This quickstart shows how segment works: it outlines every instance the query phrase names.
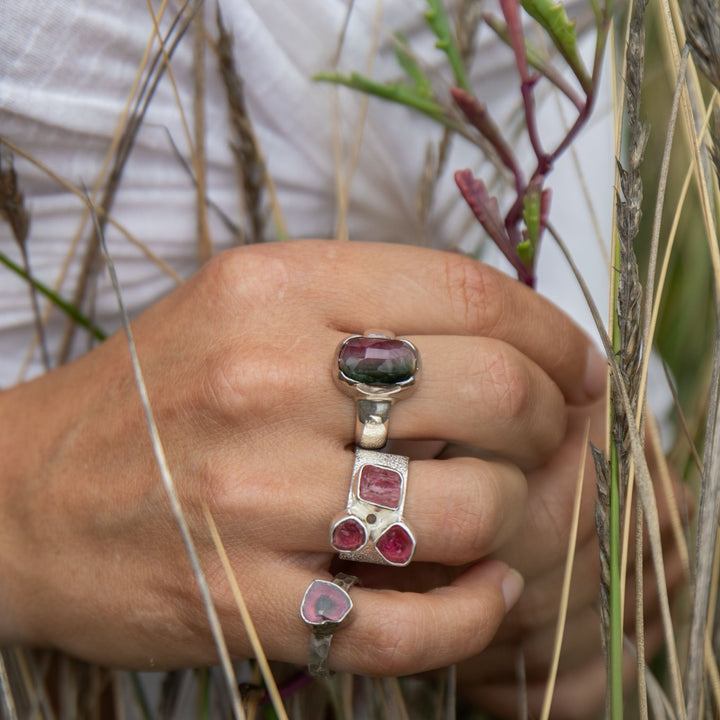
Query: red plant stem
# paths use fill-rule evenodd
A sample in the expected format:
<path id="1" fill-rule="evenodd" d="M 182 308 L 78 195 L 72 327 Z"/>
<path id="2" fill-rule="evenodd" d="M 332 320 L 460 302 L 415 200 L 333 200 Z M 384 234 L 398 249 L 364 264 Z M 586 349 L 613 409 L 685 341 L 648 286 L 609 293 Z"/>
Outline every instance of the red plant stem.
<path id="1" fill-rule="evenodd" d="M 501 9 L 507 26 L 516 64 L 521 78 L 521 90 L 529 138 L 539 166 L 546 166 L 548 162 L 547 156 L 543 150 L 537 127 L 533 89 L 538 77 L 537 75 L 530 75 L 526 58 L 524 36 L 520 14 L 520 8 L 518 0 L 500 0 Z M 541 173 L 546 175 L 547 169 Z"/>
<path id="2" fill-rule="evenodd" d="M 517 195 L 522 195 L 526 188 L 522 171 L 512 149 L 508 144 L 499 129 L 490 116 L 484 104 L 480 103 L 475 96 L 471 95 L 461 88 L 453 87 L 451 93 L 453 99 L 465 116 L 490 144 L 496 152 L 500 160 L 513 175 Z"/>

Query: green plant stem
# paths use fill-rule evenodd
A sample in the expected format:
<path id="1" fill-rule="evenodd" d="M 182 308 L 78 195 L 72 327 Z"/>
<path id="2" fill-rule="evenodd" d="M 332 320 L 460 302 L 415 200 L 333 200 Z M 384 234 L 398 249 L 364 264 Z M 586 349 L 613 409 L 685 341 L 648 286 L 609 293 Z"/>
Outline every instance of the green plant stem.
<path id="1" fill-rule="evenodd" d="M 49 299 L 52 303 L 78 324 L 86 329 L 97 339 L 101 341 L 105 340 L 107 336 L 105 332 L 96 326 L 75 307 L 64 300 L 51 289 L 29 275 L 26 270 L 17 264 L 2 252 L 0 252 L 0 262 L 29 283 L 39 292 Z"/>
<path id="2" fill-rule="evenodd" d="M 623 686 L 622 667 L 623 645 L 621 574 L 621 557 L 620 483 L 619 460 L 615 443 L 611 441 L 610 454 L 609 519 L 609 551 L 610 585 L 609 599 L 610 607 L 609 658 L 610 716 L 613 720 L 621 720 L 623 715 Z"/>

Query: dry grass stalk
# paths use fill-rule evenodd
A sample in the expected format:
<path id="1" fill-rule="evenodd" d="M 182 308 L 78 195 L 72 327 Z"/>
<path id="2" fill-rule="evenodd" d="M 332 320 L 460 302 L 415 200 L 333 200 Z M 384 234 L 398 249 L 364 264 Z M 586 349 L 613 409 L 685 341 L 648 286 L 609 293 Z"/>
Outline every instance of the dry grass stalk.
<path id="1" fill-rule="evenodd" d="M 616 397 L 612 398 L 615 414 L 613 434 L 621 465 L 621 498 L 626 488 L 629 477 L 629 441 L 627 424 L 634 421 L 639 391 L 641 350 L 640 331 L 640 303 L 641 291 L 633 243 L 638 232 L 642 211 L 643 189 L 639 171 L 647 139 L 647 132 L 640 118 L 639 108 L 643 77 L 644 39 L 644 12 L 647 0 L 637 0 L 633 5 L 626 54 L 626 89 L 625 98 L 628 135 L 627 168 L 618 162 L 620 190 L 616 198 L 616 216 L 619 244 L 619 260 L 617 284 L 616 308 L 618 327 L 618 364 L 631 401 L 633 413 L 630 417 L 624 415 Z"/>
<path id="2" fill-rule="evenodd" d="M 104 231 L 108 216 L 111 211 L 124 169 L 154 93 L 168 66 L 167 60 L 171 57 L 181 41 L 191 22 L 195 11 L 202 0 L 195 0 L 183 4 L 172 24 L 167 36 L 148 69 L 132 110 L 128 117 L 113 158 L 113 162 L 99 204 L 102 211 L 99 215 L 99 229 Z M 102 258 L 100 252 L 98 233 L 94 231 L 89 238 L 81 263 L 78 279 L 72 301 L 73 306 L 80 308 L 84 305 L 89 286 L 97 276 L 102 266 Z M 75 323 L 68 323 L 58 355 L 58 363 L 62 364 L 67 360 L 75 330 Z"/>
<path id="3" fill-rule="evenodd" d="M 616 221 L 618 232 L 618 268 L 615 314 L 618 330 L 618 365 L 631 403 L 628 409 L 621 404 L 614 387 L 612 393 L 614 418 L 612 430 L 619 466 L 619 515 L 623 515 L 623 504 L 629 501 L 627 494 L 633 463 L 630 447 L 630 425 L 635 423 L 637 415 L 641 439 L 643 435 L 643 413 L 638 411 L 638 400 L 640 393 L 642 352 L 640 312 L 641 306 L 641 292 L 634 246 L 642 214 L 643 190 L 640 169 L 647 141 L 647 131 L 640 118 L 640 105 L 644 73 L 645 31 L 644 22 L 647 0 L 635 0 L 632 6 L 626 49 L 625 90 L 625 110 L 628 135 L 627 168 L 618 162 L 620 190 L 616 198 Z M 648 718 L 647 691 L 645 681 L 643 579 L 642 573 L 643 555 L 643 528 L 642 505 L 636 506 L 635 541 L 635 598 L 635 625 L 637 649 L 639 714 L 642 719 Z"/>
<path id="4" fill-rule="evenodd" d="M 253 623 L 233 569 L 212 516 L 208 507 L 204 506 L 204 514 L 217 551 L 222 563 L 224 571 L 231 588 L 235 602 L 241 615 L 245 629 L 251 642 L 255 656 L 258 662 L 267 691 L 271 698 L 276 715 L 281 720 L 288 720 L 279 691 Z"/>
<path id="5" fill-rule="evenodd" d="M 174 481 L 170 472 L 165 453 L 150 405 L 149 398 L 132 334 L 129 318 L 125 309 L 119 283 L 111 256 L 105 243 L 103 232 L 96 214 L 92 213 L 92 218 L 100 248 L 103 254 L 116 296 L 125 334 L 130 352 L 135 380 L 145 415 L 156 463 L 161 475 L 162 481 L 199 589 L 206 611 L 210 627 L 231 698 L 231 704 L 236 720 L 245 720 L 237 682 L 224 636 L 206 577 L 202 569 L 196 547 L 191 535 Z"/>
<path id="6" fill-rule="evenodd" d="M 9 224 L 16 242 L 20 250 L 24 269 L 28 277 L 32 277 L 29 254 L 27 244 L 30 225 L 30 215 L 25 205 L 24 196 L 19 184 L 12 153 L 0 144 L 0 217 Z M 30 282 L 28 286 L 35 325 L 37 341 L 40 347 L 43 364 L 46 371 L 52 368 L 45 338 L 44 327 L 37 294 L 34 286 Z"/>
<path id="7" fill-rule="evenodd" d="M 121 141 L 123 129 L 125 125 L 142 79 L 147 68 L 154 39 L 153 33 L 147 43 L 137 72 L 131 88 L 128 94 L 126 103 L 120 116 L 106 155 L 92 189 L 91 196 L 94 202 L 99 194 L 109 167 Z M 56 282 L 54 288 L 57 293 L 67 277 L 70 266 L 75 256 L 90 215 L 86 210 L 83 214 L 77 230 L 70 242 Z M 163 17 L 168 1 L 163 0 L 158 12 L 158 17 Z M 27 365 L 34 348 L 30 347 L 28 354 Z M 48 306 L 45 313 L 45 320 L 49 315 L 51 306 Z M 25 370 L 20 374 L 20 379 L 24 378 Z M 33 163 L 37 161 L 28 157 Z M 75 192 L 79 192 L 76 188 L 72 188 Z"/>
<path id="8" fill-rule="evenodd" d="M 235 159 L 240 186 L 243 190 L 243 203 L 249 224 L 249 241 L 255 243 L 264 242 L 266 220 L 262 205 L 263 193 L 266 182 L 266 169 L 246 106 L 244 94 L 244 83 L 236 67 L 233 52 L 234 39 L 231 33 L 225 27 L 219 5 L 216 11 L 216 22 L 218 33 L 216 48 L 221 78 L 226 92 L 231 127 L 234 134 L 234 142 L 230 145 Z M 243 238 L 238 239 L 243 243 Z"/>
<path id="9" fill-rule="evenodd" d="M 175 99 L 181 123 L 187 142 L 193 166 L 195 170 L 196 204 L 196 225 L 199 263 L 203 264 L 214 254 L 207 221 L 207 209 L 205 201 L 206 173 L 205 132 L 205 106 L 204 102 L 205 90 L 205 35 L 204 14 L 202 10 L 202 0 L 198 0 L 192 10 L 193 26 L 193 102 L 195 133 L 191 135 L 189 124 L 185 113 L 165 42 L 160 29 L 158 17 L 152 7 L 152 3 L 148 0 L 147 4 L 155 32 L 162 54 L 162 58 Z"/>
<path id="10" fill-rule="evenodd" d="M 564 574 L 554 642 L 552 660 L 540 718 L 544 720 L 549 720 L 552 700 L 559 663 L 567 615 L 573 566 L 574 565 L 583 487 L 586 456 L 587 449 L 589 442 L 590 420 L 587 419 L 581 453 L 579 461 L 575 494 Z"/>
<path id="11" fill-rule="evenodd" d="M 705 435 L 705 442 L 697 535 L 695 589 L 692 601 L 692 617 L 690 631 L 687 677 L 688 700 L 687 709 L 689 717 L 695 717 L 703 706 L 706 670 L 705 663 L 705 649 L 711 626 L 708 615 L 717 538 L 717 519 L 720 505 L 720 289 L 716 284 L 716 339 L 713 357 L 713 369 Z M 720 89 L 720 7 L 717 0 L 693 0 L 685 5 L 684 18 L 687 41 L 691 48 L 696 65 L 716 89 Z M 712 123 L 711 134 L 715 151 L 713 155 L 717 182 L 720 178 L 717 159 L 718 138 L 717 123 Z M 711 235 L 711 245 L 715 245 L 717 238 Z"/>
<path id="12" fill-rule="evenodd" d="M 720 249 L 716 241 L 715 221 L 712 198 L 714 197 L 716 208 L 720 202 L 720 193 L 716 184 L 711 193 L 710 188 L 712 184 L 709 175 L 709 168 L 701 149 L 699 138 L 701 132 L 703 100 L 702 90 L 697 69 L 694 63 L 688 65 L 688 78 L 685 91 L 681 97 L 681 106 L 684 129 L 693 152 L 693 170 L 697 183 L 702 212 L 716 287 L 720 287 Z M 666 45 L 676 68 L 680 65 L 680 45 L 685 43 L 685 34 L 678 0 L 662 0 L 661 4 L 663 9 L 661 38 Z M 695 108 L 697 119 L 692 117 Z"/>
<path id="13" fill-rule="evenodd" d="M 680 667 L 668 595 L 657 506 L 654 494 L 643 443 L 634 423 L 629 423 L 630 447 L 635 469 L 638 492 L 645 516 L 647 533 L 654 568 L 657 581 L 659 610 L 662 622 L 667 652 L 667 660 L 670 684 L 676 716 L 681 720 L 686 718 L 685 704 Z M 567 246 L 553 224 L 549 222 L 547 226 L 548 231 L 559 247 L 580 287 L 589 309 L 606 353 L 611 372 L 611 381 L 615 391 L 627 414 L 631 415 L 631 403 L 618 366 L 611 342 L 594 299 Z"/>
<path id="14" fill-rule="evenodd" d="M 609 548 L 609 484 L 610 472 L 604 452 L 591 444 L 591 451 L 596 473 L 597 480 L 596 484 L 598 497 L 595 506 L 595 520 L 599 543 L 600 575 L 600 599 L 601 637 L 603 651 L 607 659 L 609 643 L 609 622 L 610 610 L 609 599 L 610 577 Z"/>
<path id="15" fill-rule="evenodd" d="M 205 53 L 206 37 L 204 17 L 204 12 L 200 11 L 195 14 L 193 32 L 194 100 L 193 104 L 195 165 L 197 242 L 198 242 L 198 262 L 203 265 L 213 254 L 213 246 L 210 236 L 207 213 L 206 196 L 206 153 L 205 149 L 206 137 L 205 90 Z"/>
<path id="16" fill-rule="evenodd" d="M 333 152 L 335 161 L 336 215 L 335 238 L 339 240 L 349 240 L 348 215 L 350 203 L 350 190 L 352 181 L 360 156 L 360 152 L 370 97 L 366 95 L 361 96 L 352 139 L 350 140 L 346 153 L 342 123 L 339 88 L 333 88 Z M 377 0 L 373 17 L 371 40 L 364 72 L 368 77 L 372 74 L 380 31 L 384 0 Z M 332 67 L 336 70 L 346 38 L 348 27 L 355 8 L 355 0 L 349 0 L 332 63 Z"/>

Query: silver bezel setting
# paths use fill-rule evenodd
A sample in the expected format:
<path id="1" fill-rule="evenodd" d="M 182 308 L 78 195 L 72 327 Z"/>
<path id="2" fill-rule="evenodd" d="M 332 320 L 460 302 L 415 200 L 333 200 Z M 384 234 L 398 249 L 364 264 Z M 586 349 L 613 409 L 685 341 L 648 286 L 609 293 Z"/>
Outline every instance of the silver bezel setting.
<path id="1" fill-rule="evenodd" d="M 377 564 L 400 566 L 405 566 L 412 560 L 416 547 L 416 542 L 414 534 L 403 518 L 403 511 L 406 498 L 409 460 L 406 456 L 378 452 L 357 447 L 355 451 L 355 460 L 346 509 L 332 524 L 330 530 L 330 539 L 331 545 L 334 530 L 340 522 L 350 517 L 359 521 L 366 530 L 366 541 L 358 550 L 348 551 L 333 547 L 338 552 L 340 559 Z M 401 479 L 398 508 L 391 508 L 362 499 L 359 495 L 360 476 L 363 468 L 368 465 L 392 470 L 398 473 Z M 395 563 L 389 560 L 377 550 L 376 543 L 392 525 L 401 526 L 407 533 L 412 543 L 412 550 L 408 559 L 401 563 Z"/>

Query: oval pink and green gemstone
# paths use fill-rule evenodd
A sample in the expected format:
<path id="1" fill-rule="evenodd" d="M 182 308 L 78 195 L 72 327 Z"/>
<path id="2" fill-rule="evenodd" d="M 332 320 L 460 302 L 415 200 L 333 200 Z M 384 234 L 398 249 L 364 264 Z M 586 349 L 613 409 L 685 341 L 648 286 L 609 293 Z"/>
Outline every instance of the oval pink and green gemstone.
<path id="1" fill-rule="evenodd" d="M 401 340 L 358 336 L 348 339 L 340 351 L 338 359 L 339 368 L 344 375 L 357 382 L 374 385 L 394 385 L 412 378 L 417 369 L 417 356 L 411 345 Z"/>

